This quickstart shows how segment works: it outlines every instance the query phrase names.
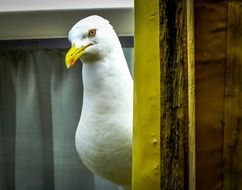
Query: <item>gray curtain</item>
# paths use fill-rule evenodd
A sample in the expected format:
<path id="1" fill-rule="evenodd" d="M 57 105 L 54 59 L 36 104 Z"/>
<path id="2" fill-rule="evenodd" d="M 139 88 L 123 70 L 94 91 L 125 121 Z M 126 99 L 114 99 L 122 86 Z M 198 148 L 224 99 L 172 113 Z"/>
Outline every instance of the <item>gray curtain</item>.
<path id="1" fill-rule="evenodd" d="M 71 190 L 117 190 L 118 187 L 90 173 L 83 165 L 77 154 L 74 143 L 75 131 L 80 117 L 82 102 L 81 64 L 76 64 L 73 69 L 67 70 L 63 62 L 66 50 L 30 49 L 32 50 L 18 50 L 0 51 L 0 190 L 7 190 L 13 189 L 20 190 L 37 190 L 42 189 Z M 130 63 L 132 60 L 132 51 L 125 49 L 126 54 Z"/>

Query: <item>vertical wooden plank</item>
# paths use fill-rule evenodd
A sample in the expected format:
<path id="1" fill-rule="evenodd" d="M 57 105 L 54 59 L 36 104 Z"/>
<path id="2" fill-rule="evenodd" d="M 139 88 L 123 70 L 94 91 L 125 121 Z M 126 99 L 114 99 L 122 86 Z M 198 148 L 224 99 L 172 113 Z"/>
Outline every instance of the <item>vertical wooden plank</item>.
<path id="1" fill-rule="evenodd" d="M 194 74 L 192 73 L 194 68 L 192 54 L 193 54 L 191 37 L 187 37 L 193 33 L 187 31 L 192 29 L 188 20 L 191 21 L 191 17 L 188 18 L 188 14 L 193 12 L 187 8 L 192 8 L 190 1 L 184 0 L 177 1 L 175 0 L 160 0 L 160 34 L 161 80 L 161 161 L 161 190 L 173 189 L 177 189 L 181 190 L 190 188 L 189 187 L 189 137 L 195 138 L 194 136 L 189 134 L 189 126 L 194 126 L 194 99 L 193 95 L 194 85 Z M 191 149 L 190 155 L 193 160 L 194 153 Z M 190 143 L 194 143 L 194 139 L 190 139 Z M 191 107 L 189 107 L 188 103 L 192 103 Z M 193 134 L 194 129 L 190 128 Z M 194 164 L 194 159 L 193 161 L 190 166 Z M 189 42 L 190 47 L 188 47 L 188 40 Z M 189 119 L 191 119 L 190 124 L 189 123 Z"/>
<path id="2" fill-rule="evenodd" d="M 134 124 L 133 147 L 133 165 L 132 190 L 160 190 L 160 71 L 159 38 L 159 0 L 135 0 L 135 54 L 134 77 Z"/>
<path id="3" fill-rule="evenodd" d="M 196 160 L 195 155 L 196 157 L 195 140 L 195 57 L 194 36 L 194 1 L 191 1 L 187 0 L 187 51 L 188 57 L 187 62 L 188 60 L 188 104 L 189 132 L 189 190 L 195 190 L 196 188 Z"/>
<path id="4" fill-rule="evenodd" d="M 224 83 L 226 59 L 226 42 L 227 20 L 227 1 L 212 1 L 202 0 L 204 1 L 195 2 L 195 47 L 196 57 L 195 61 L 196 95 L 196 190 L 203 190 L 207 189 L 220 190 L 223 188 L 223 167 L 222 169 L 223 161 L 223 128 L 222 123 L 224 115 Z"/>
<path id="5" fill-rule="evenodd" d="M 135 0 L 135 59 L 134 80 L 135 84 L 134 125 L 133 164 L 133 190 L 145 190 L 149 189 L 156 190 L 160 189 L 164 190 L 173 189 L 177 189 L 181 190 L 195 187 L 195 155 L 194 100 L 194 49 L 193 26 L 193 3 L 189 0 L 183 0 L 179 1 L 173 0 L 152 0 L 148 2 L 145 0 Z M 188 162 L 190 157 L 191 163 Z"/>
<path id="6" fill-rule="evenodd" d="M 238 1 L 228 1 L 228 16 L 227 39 L 227 57 L 225 85 L 225 99 L 224 122 L 224 151 L 223 155 L 224 159 L 224 190 L 234 190 L 241 189 L 242 179 L 242 138 L 242 76 L 242 2 Z"/>

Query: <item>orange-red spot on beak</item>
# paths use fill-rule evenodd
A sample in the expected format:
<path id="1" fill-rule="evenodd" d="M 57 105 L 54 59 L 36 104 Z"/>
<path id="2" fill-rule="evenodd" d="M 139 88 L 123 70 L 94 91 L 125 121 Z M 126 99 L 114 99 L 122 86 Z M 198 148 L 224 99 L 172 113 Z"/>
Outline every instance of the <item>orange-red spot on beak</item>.
<path id="1" fill-rule="evenodd" d="M 74 65 L 77 60 L 84 54 L 86 48 L 87 48 L 93 44 L 88 44 L 88 45 L 80 47 L 81 48 L 76 48 L 74 44 L 67 53 L 65 59 L 66 67 L 69 68 Z"/>
<path id="2" fill-rule="evenodd" d="M 75 64 L 75 63 L 78 59 L 84 52 L 85 48 L 84 47 L 76 48 L 74 44 L 67 53 L 65 59 L 66 67 L 69 68 Z"/>

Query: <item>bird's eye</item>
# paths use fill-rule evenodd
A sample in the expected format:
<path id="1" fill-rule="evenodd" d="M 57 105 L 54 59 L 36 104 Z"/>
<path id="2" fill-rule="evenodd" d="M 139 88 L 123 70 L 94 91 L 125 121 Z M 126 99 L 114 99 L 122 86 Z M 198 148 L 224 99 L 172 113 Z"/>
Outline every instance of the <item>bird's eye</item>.
<path id="1" fill-rule="evenodd" d="M 96 29 L 91 29 L 90 31 L 89 29 L 88 36 L 90 37 L 94 37 L 96 34 Z"/>

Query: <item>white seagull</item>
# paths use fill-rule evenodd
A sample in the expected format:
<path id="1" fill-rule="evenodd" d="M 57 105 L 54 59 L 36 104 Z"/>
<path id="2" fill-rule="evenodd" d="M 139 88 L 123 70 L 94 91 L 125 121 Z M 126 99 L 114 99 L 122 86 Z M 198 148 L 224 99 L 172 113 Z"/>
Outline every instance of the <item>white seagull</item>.
<path id="1" fill-rule="evenodd" d="M 120 42 L 113 28 L 106 19 L 95 15 L 83 19 L 76 23 L 69 32 L 68 38 L 72 45 L 65 58 L 67 68 L 71 67 L 79 58 L 83 64 L 83 68 L 82 72 L 84 92 L 83 93 L 83 105 L 80 120 L 76 132 L 75 140 L 77 152 L 86 167 L 94 173 L 105 178 L 110 181 L 121 186 L 126 190 L 131 189 L 132 132 L 133 110 L 133 81 L 124 56 Z"/>

